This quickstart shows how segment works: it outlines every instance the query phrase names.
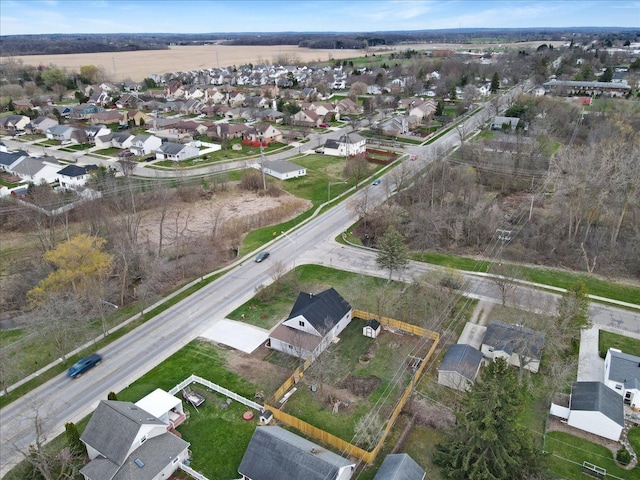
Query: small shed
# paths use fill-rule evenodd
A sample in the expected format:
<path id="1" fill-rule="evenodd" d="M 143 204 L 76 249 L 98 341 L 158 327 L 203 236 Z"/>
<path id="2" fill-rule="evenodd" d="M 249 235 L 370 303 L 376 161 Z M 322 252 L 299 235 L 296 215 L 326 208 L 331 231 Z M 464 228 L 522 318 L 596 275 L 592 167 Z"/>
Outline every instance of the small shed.
<path id="1" fill-rule="evenodd" d="M 445 355 L 438 370 L 438 383 L 457 390 L 465 391 L 469 389 L 474 382 L 477 376 L 482 363 L 483 356 L 481 352 L 469 345 L 463 344 L 455 344 L 450 346 Z"/>
<path id="2" fill-rule="evenodd" d="M 163 390 L 158 388 L 134 404 L 149 413 L 155 417 L 173 427 L 177 426 L 183 422 L 186 418 L 181 400 Z"/>
<path id="3" fill-rule="evenodd" d="M 381 324 L 376 320 L 368 320 L 365 324 L 363 328 L 362 332 L 365 337 L 373 338 L 377 338 L 382 329 L 381 328 Z"/>
<path id="4" fill-rule="evenodd" d="M 259 419 L 261 424 L 268 425 L 271 421 L 273 418 L 273 413 L 269 410 L 264 410 L 260 415 Z"/>

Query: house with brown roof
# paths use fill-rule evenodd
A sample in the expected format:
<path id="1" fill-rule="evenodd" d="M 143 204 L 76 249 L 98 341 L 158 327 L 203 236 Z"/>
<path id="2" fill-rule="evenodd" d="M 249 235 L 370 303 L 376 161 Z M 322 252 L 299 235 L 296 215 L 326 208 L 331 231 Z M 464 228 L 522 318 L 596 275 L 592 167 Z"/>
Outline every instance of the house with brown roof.
<path id="1" fill-rule="evenodd" d="M 107 125 L 112 124 L 127 124 L 126 112 L 122 113 L 116 110 L 107 110 L 105 111 L 91 114 L 89 118 L 92 125 L 103 124 Z"/>
<path id="2" fill-rule="evenodd" d="M 253 142 L 258 142 L 262 144 L 269 144 L 276 141 L 282 141 L 283 136 L 282 132 L 271 125 L 265 123 L 263 124 L 257 124 L 243 133 L 243 139 Z"/>
<path id="3" fill-rule="evenodd" d="M 311 110 L 301 110 L 294 114 L 291 118 L 292 123 L 296 125 L 306 126 L 317 127 L 323 122 L 323 118 L 315 112 Z"/>

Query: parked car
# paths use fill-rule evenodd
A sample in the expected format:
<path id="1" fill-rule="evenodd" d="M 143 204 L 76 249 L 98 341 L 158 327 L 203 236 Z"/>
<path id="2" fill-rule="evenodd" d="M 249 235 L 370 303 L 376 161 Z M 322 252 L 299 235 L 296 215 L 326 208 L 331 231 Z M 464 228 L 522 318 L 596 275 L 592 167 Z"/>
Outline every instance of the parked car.
<path id="1" fill-rule="evenodd" d="M 270 253 L 266 251 L 260 253 L 256 256 L 255 261 L 256 263 L 260 263 L 265 260 L 269 257 Z"/>
<path id="2" fill-rule="evenodd" d="M 323 148 L 319 148 L 315 150 L 315 153 L 320 154 L 324 154 L 324 150 Z"/>
<path id="3" fill-rule="evenodd" d="M 348 116 L 342 116 L 341 119 L 343 121 L 349 121 L 352 119 Z"/>
<path id="4" fill-rule="evenodd" d="M 129 151 L 123 151 L 118 154 L 119 157 L 123 158 L 135 156 L 134 153 L 133 153 Z"/>
<path id="5" fill-rule="evenodd" d="M 372 184 L 374 186 L 378 185 L 382 182 L 381 181 L 380 179 L 376 179 Z"/>
<path id="6" fill-rule="evenodd" d="M 129 125 L 127 124 L 122 124 L 117 126 L 117 130 L 125 130 L 129 129 Z"/>
<path id="7" fill-rule="evenodd" d="M 156 156 L 154 155 L 153 155 L 146 157 L 144 160 L 145 162 L 149 162 L 155 160 L 156 160 Z"/>
<path id="8" fill-rule="evenodd" d="M 68 376 L 74 379 L 80 377 L 84 373 L 94 367 L 100 364 L 103 358 L 98 353 L 94 353 L 84 358 L 83 358 L 70 367 L 67 372 Z"/>
<path id="9" fill-rule="evenodd" d="M 329 128 L 330 126 L 331 125 L 324 123 L 322 123 L 318 126 L 321 128 Z"/>

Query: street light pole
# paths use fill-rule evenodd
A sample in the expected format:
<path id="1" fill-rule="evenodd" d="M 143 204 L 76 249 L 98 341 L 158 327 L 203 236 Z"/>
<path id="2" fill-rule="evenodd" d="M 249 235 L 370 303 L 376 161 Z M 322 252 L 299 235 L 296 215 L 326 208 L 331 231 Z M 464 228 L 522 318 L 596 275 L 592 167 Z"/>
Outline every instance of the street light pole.
<path id="1" fill-rule="evenodd" d="M 330 191 L 330 187 L 333 185 L 344 184 L 348 183 L 346 181 L 343 181 L 339 182 L 329 182 L 328 185 L 328 202 L 329 202 L 331 198 Z"/>

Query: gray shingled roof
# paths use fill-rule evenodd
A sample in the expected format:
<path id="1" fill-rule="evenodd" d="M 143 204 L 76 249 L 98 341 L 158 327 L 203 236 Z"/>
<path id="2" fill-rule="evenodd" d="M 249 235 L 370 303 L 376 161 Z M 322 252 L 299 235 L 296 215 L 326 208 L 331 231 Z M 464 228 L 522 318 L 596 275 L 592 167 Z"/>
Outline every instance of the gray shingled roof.
<path id="1" fill-rule="evenodd" d="M 619 425 L 624 426 L 624 416 L 623 397 L 605 385 L 601 382 L 573 382 L 570 401 L 570 411 L 592 411 L 601 413 Z"/>
<path id="2" fill-rule="evenodd" d="M 238 469 L 240 474 L 252 479 L 261 480 L 335 480 L 340 469 L 354 463 L 309 441 L 277 426 L 263 426 L 256 428 Z"/>
<path id="3" fill-rule="evenodd" d="M 289 319 L 301 315 L 319 332 L 323 335 L 337 324 L 342 317 L 351 309 L 349 303 L 340 296 L 335 289 L 331 288 L 316 295 L 308 293 L 300 292 L 288 318 Z"/>
<path id="4" fill-rule="evenodd" d="M 85 175 L 88 171 L 83 167 L 75 165 L 68 165 L 58 172 L 58 174 L 70 177 L 77 177 Z"/>
<path id="5" fill-rule="evenodd" d="M 27 175 L 31 176 L 35 175 L 43 169 L 45 168 L 45 164 L 41 160 L 30 157 L 27 157 L 22 159 L 19 163 L 12 168 L 12 171 L 19 175 Z"/>
<path id="6" fill-rule="evenodd" d="M 438 370 L 456 372 L 460 374 L 469 380 L 473 382 L 483 357 L 482 353 L 469 345 L 463 344 L 455 344 L 450 346 L 445 355 Z"/>
<path id="7" fill-rule="evenodd" d="M 610 350 L 610 355 L 611 361 L 609 369 L 609 379 L 624 384 L 625 389 L 637 388 L 640 383 L 640 357 L 613 350 Z"/>
<path id="8" fill-rule="evenodd" d="M 531 329 L 517 325 L 509 324 L 496 320 L 492 320 L 487 327 L 482 343 L 491 347 L 495 350 L 503 351 L 509 354 L 516 353 L 524 354 L 529 357 L 539 359 L 544 345 L 544 333 L 535 331 Z"/>
<path id="9" fill-rule="evenodd" d="M 386 456 L 373 480 L 423 480 L 425 477 L 425 471 L 407 454 L 403 453 L 401 454 L 390 454 Z"/>
<path id="10" fill-rule="evenodd" d="M 189 447 L 189 443 L 170 433 L 165 434 L 148 439 L 145 443 L 133 452 L 112 480 L 127 480 L 131 479 L 142 480 L 153 480 L 159 473 L 185 450 Z M 135 462 L 136 459 L 140 459 L 144 465 L 143 467 L 138 467 Z"/>
<path id="11" fill-rule="evenodd" d="M 82 441 L 116 464 L 121 465 L 125 462 L 127 454 L 136 436 L 142 425 L 167 425 L 149 413 L 130 402 L 110 401 L 101 401 L 94 412 L 81 437 Z"/>
<path id="12" fill-rule="evenodd" d="M 13 152 L 4 152 L 0 151 L 0 164 L 8 168 L 9 167 L 20 159 L 29 155 L 23 151 Z"/>
<path id="13" fill-rule="evenodd" d="M 264 167 L 279 173 L 286 173 L 302 170 L 305 168 L 290 162 L 283 160 L 272 160 L 264 163 Z"/>
<path id="14" fill-rule="evenodd" d="M 176 155 L 180 153 L 184 148 L 184 145 L 176 143 L 168 142 L 166 142 L 160 146 L 158 150 L 166 155 Z"/>

